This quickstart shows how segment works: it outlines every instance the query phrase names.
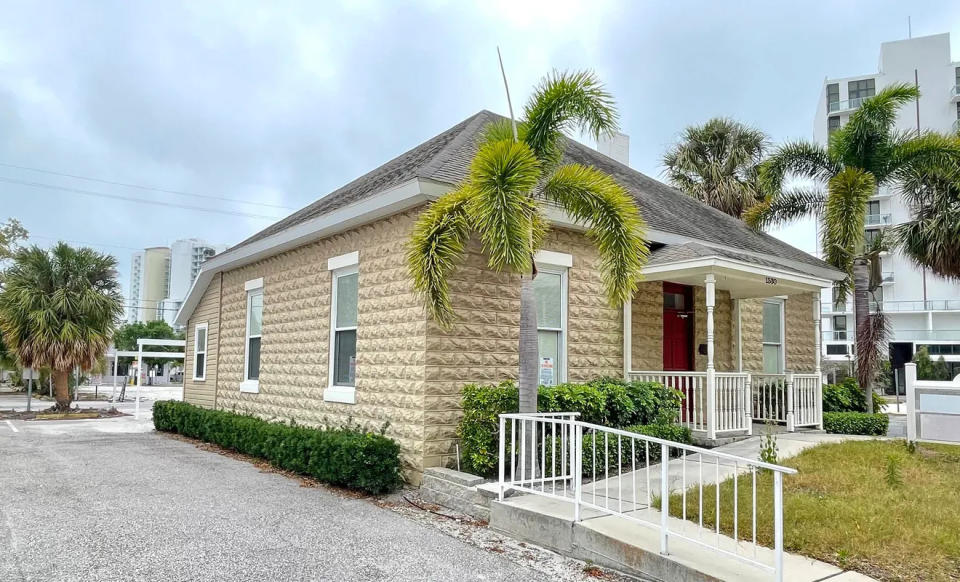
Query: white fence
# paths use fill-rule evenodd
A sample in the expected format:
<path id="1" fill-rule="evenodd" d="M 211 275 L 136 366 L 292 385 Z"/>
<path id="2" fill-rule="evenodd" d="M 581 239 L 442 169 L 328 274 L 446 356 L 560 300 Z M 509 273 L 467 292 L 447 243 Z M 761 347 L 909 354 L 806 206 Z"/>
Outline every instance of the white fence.
<path id="1" fill-rule="evenodd" d="M 908 362 L 905 366 L 906 401 L 907 405 L 907 438 L 911 441 L 922 440 L 960 443 L 960 375 L 949 381 L 916 380 L 916 365 Z"/>
<path id="2" fill-rule="evenodd" d="M 580 521 L 583 507 L 621 517 L 659 531 L 661 553 L 668 554 L 671 538 L 681 538 L 710 550 L 745 562 L 772 573 L 777 581 L 783 580 L 783 514 L 782 475 L 797 473 L 794 469 L 697 447 L 579 421 L 576 413 L 554 414 L 501 414 L 499 424 L 499 485 L 501 502 L 507 489 L 513 489 L 564 500 L 573 504 L 575 521 Z M 773 507 L 772 535 L 774 543 L 772 564 L 758 555 L 758 503 L 761 508 Z M 731 476 L 732 497 L 733 507 L 721 507 L 721 495 L 704 494 L 704 484 L 718 487 Z M 772 471 L 772 492 L 767 489 L 767 500 L 757 487 L 758 473 Z M 732 530 L 721 533 L 720 518 L 724 511 L 730 512 Z M 713 504 L 713 525 L 704 519 L 704 502 Z M 680 495 L 681 509 L 670 512 L 671 495 Z M 742 503 L 739 488 L 750 486 L 749 503 Z M 688 503 L 689 496 L 694 496 L 695 502 Z"/>
<path id="3" fill-rule="evenodd" d="M 753 418 L 760 421 L 786 424 L 789 431 L 802 426 L 820 426 L 822 422 L 822 380 L 818 374 L 801 374 L 790 373 L 786 374 L 751 374 L 752 408 Z"/>

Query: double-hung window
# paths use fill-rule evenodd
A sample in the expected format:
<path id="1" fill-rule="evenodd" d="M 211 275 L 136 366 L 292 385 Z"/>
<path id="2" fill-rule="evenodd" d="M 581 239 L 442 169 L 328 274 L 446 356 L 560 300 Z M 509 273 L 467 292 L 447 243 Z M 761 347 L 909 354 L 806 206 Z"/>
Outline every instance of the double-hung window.
<path id="1" fill-rule="evenodd" d="M 324 393 L 324 400 L 355 404 L 355 390 L 358 318 L 358 252 L 331 258 L 328 262 L 328 267 L 332 274 L 332 280 L 329 385 Z"/>
<path id="2" fill-rule="evenodd" d="M 783 310 L 784 304 L 782 300 L 764 300 L 763 307 L 762 338 L 763 344 L 762 348 L 763 366 L 764 373 L 773 374 L 780 374 L 784 372 L 784 331 Z"/>
<path id="3" fill-rule="evenodd" d="M 540 251 L 537 255 L 538 274 L 533 283 L 537 309 L 539 385 L 555 385 L 566 381 L 567 371 L 566 353 L 567 339 L 567 285 L 568 270 L 572 263 L 572 257 L 566 254 L 547 251 Z"/>
<path id="4" fill-rule="evenodd" d="M 193 380 L 201 381 L 205 379 L 208 330 L 208 323 L 205 322 L 196 324 L 194 342 L 194 361 Z"/>
<path id="5" fill-rule="evenodd" d="M 239 389 L 244 392 L 259 392 L 259 381 L 261 357 L 261 347 L 263 320 L 263 278 L 246 282 L 245 286 L 246 294 L 246 322 L 245 345 L 244 376 Z"/>

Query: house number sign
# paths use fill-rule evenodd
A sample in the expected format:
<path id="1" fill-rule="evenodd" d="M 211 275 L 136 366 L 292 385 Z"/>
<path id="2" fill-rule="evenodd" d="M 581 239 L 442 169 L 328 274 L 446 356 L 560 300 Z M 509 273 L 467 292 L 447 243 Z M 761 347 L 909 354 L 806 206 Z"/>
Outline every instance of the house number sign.
<path id="1" fill-rule="evenodd" d="M 768 276 L 766 277 L 765 278 L 765 284 L 770 285 L 777 285 L 778 283 L 778 279 L 774 277 L 770 277 Z"/>

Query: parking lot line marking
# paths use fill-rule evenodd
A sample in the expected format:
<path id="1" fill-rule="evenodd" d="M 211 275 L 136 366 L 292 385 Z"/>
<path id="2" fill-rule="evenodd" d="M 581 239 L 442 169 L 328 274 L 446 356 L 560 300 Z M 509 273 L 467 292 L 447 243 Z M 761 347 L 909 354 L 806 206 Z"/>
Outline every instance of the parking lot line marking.
<path id="1" fill-rule="evenodd" d="M 6 420 L 7 425 L 8 425 L 13 432 L 19 432 L 19 431 L 10 420 Z"/>

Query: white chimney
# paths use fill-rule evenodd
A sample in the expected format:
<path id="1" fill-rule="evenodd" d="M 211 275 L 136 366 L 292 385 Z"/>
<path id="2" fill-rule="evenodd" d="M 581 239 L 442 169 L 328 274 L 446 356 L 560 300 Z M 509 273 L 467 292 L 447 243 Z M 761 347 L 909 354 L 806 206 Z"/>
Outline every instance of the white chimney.
<path id="1" fill-rule="evenodd" d="M 618 132 L 611 136 L 603 135 L 598 139 L 598 151 L 603 154 L 625 165 L 629 166 L 629 136 Z"/>

